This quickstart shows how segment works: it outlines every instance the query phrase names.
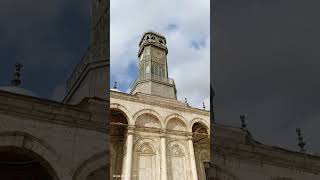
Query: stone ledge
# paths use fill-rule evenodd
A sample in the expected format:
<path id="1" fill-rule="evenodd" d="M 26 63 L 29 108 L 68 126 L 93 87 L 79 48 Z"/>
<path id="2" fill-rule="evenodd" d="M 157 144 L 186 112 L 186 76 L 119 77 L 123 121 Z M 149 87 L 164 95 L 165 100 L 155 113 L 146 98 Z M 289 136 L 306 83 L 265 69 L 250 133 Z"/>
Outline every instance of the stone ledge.
<path id="1" fill-rule="evenodd" d="M 244 161 L 251 161 L 279 166 L 286 167 L 290 167 L 299 169 L 316 174 L 319 174 L 320 170 L 320 157 L 308 154 L 292 151 L 278 147 L 264 145 L 256 141 L 245 131 L 232 127 L 222 126 L 215 124 L 213 128 L 218 128 L 220 132 L 218 136 L 216 135 L 213 140 L 213 144 L 211 144 L 211 151 L 220 156 L 225 157 L 229 157 L 232 159 L 238 159 Z M 243 137 L 241 141 L 233 141 L 239 138 L 239 136 Z M 229 133 L 235 131 L 232 135 Z"/>
<path id="2" fill-rule="evenodd" d="M 69 105 L 52 101 L 23 95 L 0 91 L 0 110 L 1 114 L 12 116 L 21 117 L 27 119 L 36 120 L 65 125 L 79 127 L 103 132 L 107 133 L 107 110 L 103 108 L 108 106 L 108 101 L 102 99 L 96 98 L 84 98 L 80 104 L 76 105 Z M 94 106 L 96 111 L 91 111 Z M 97 111 L 98 110 L 102 112 Z"/>
<path id="3" fill-rule="evenodd" d="M 121 92 L 110 91 L 110 98 L 112 98 L 130 101 L 145 104 L 162 107 L 169 109 L 175 109 L 178 111 L 194 113 L 206 116 L 210 116 L 210 111 L 200 109 L 191 107 L 185 104 L 174 99 L 165 98 L 139 93 L 133 95 Z"/>

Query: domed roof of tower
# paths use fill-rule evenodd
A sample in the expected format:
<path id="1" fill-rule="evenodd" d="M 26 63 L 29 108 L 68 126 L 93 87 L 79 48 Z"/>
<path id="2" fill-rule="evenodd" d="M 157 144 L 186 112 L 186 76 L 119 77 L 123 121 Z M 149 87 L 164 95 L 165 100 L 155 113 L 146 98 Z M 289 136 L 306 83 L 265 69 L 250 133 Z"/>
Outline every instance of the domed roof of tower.
<path id="1" fill-rule="evenodd" d="M 145 40 L 150 38 L 151 39 L 153 37 L 157 37 L 157 39 L 159 39 L 164 45 L 166 44 L 166 40 L 165 36 L 157 32 L 152 31 L 148 31 L 144 33 L 139 43 L 139 47 L 144 41 L 145 43 Z"/>
<path id="2" fill-rule="evenodd" d="M 152 31 L 153 30 L 149 31 L 148 31 L 144 33 L 144 35 L 149 34 L 154 34 L 163 38 L 165 38 L 165 36 L 158 32 Z"/>
<path id="3" fill-rule="evenodd" d="M 11 86 L 4 86 L 0 87 L 0 91 L 4 91 L 12 93 L 24 95 L 31 96 L 35 96 L 35 95 L 32 91 L 25 89 L 21 87 L 19 87 L 21 83 L 20 76 L 20 71 L 22 67 L 23 66 L 19 63 L 16 63 L 15 66 L 14 78 L 11 82 Z"/>

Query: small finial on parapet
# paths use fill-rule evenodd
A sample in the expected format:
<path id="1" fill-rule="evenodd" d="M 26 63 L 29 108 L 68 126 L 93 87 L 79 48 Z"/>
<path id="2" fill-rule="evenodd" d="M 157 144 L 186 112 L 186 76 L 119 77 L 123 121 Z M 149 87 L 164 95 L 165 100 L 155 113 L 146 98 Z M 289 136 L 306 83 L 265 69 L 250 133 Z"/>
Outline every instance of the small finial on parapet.
<path id="1" fill-rule="evenodd" d="M 306 151 L 305 148 L 306 143 L 303 141 L 303 137 L 301 131 L 300 127 L 299 129 L 298 127 L 296 130 L 298 137 L 298 145 L 300 148 L 300 152 L 303 153 Z"/>
<path id="2" fill-rule="evenodd" d="M 21 74 L 20 72 L 22 67 L 23 67 L 21 63 L 16 63 L 15 66 L 14 78 L 11 82 L 11 85 L 14 86 L 19 86 L 21 84 L 21 80 L 20 78 Z"/>
<path id="3" fill-rule="evenodd" d="M 246 129 L 246 125 L 247 127 L 245 120 L 245 115 L 240 115 L 241 123 L 241 127 L 242 129 Z"/>
<path id="4" fill-rule="evenodd" d="M 189 105 L 186 97 L 185 99 L 185 103 L 188 107 Z"/>
<path id="5" fill-rule="evenodd" d="M 117 81 L 114 82 L 114 87 L 112 88 L 117 89 Z"/>

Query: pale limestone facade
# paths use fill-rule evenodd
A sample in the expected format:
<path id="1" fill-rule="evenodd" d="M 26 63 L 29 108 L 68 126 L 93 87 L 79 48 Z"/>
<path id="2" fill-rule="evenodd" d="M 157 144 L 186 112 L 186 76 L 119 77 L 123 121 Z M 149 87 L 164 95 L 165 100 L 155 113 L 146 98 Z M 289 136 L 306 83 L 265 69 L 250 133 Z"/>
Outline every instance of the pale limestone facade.
<path id="1" fill-rule="evenodd" d="M 193 108 L 182 102 L 177 101 L 176 96 L 176 89 L 173 80 L 168 78 L 167 55 L 166 41 L 165 37 L 157 33 L 151 32 L 147 32 L 143 36 L 139 45 L 140 49 L 138 54 L 139 64 L 139 71 L 137 79 L 133 84 L 131 94 L 126 94 L 114 89 L 110 91 L 111 139 L 110 149 L 111 157 L 111 179 L 138 180 L 202 180 L 206 179 L 206 166 L 209 162 L 210 158 L 210 144 L 209 139 L 210 115 L 209 111 Z"/>
<path id="2" fill-rule="evenodd" d="M 109 7 L 107 0 L 92 0 L 93 11 L 91 39 L 90 47 L 84 57 L 74 71 L 67 83 L 67 94 L 63 103 L 37 98 L 27 91 L 19 87 L 1 88 L 0 92 L 0 178 L 17 176 L 9 172 L 15 172 L 15 168 L 20 167 L 25 164 L 33 165 L 39 162 L 44 170 L 34 170 L 37 172 L 47 171 L 43 174 L 50 174 L 44 179 L 53 180 L 104 180 L 108 178 L 109 174 L 109 157 L 108 144 L 109 140 L 108 132 L 107 113 L 109 109 L 108 86 L 109 78 L 108 39 L 109 35 L 107 26 Z M 7 168 L 9 171 L 1 171 L 1 168 Z M 30 175 L 30 172 L 26 171 L 26 175 Z M 15 156 L 19 154 L 19 158 Z"/>

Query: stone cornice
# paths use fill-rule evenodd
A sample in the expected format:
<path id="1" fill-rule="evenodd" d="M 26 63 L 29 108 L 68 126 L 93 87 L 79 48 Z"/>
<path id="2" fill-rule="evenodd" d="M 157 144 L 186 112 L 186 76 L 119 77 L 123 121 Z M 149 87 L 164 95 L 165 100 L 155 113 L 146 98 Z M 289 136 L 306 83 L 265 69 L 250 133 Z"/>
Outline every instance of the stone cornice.
<path id="1" fill-rule="evenodd" d="M 24 118 L 25 120 L 29 120 L 46 121 L 46 122 L 75 127 L 79 127 L 96 131 L 107 133 L 107 121 L 106 108 L 108 108 L 108 101 L 104 99 L 94 98 L 86 98 L 81 101 L 78 105 L 69 105 L 49 100 L 27 96 L 23 95 L 0 91 L 0 114 L 15 117 Z"/>
<path id="2" fill-rule="evenodd" d="M 213 138 L 213 144 L 211 144 L 212 151 L 221 156 L 227 157 L 234 158 L 244 161 L 253 161 L 259 163 L 269 164 L 277 166 L 290 167 L 298 169 L 316 174 L 320 173 L 320 157 L 288 150 L 274 146 L 270 146 L 264 145 L 254 140 L 248 131 L 241 130 L 240 128 L 236 129 L 237 128 L 218 125 L 215 124 L 213 127 L 219 129 L 218 135 Z M 229 135 L 231 131 L 235 131 L 231 138 Z M 240 140 L 233 141 L 238 137 Z"/>
<path id="3" fill-rule="evenodd" d="M 210 112 L 208 111 L 195 108 L 185 105 L 185 104 L 173 99 L 159 97 L 159 96 L 148 95 L 146 94 L 138 93 L 134 95 L 128 94 L 122 92 L 110 91 L 110 98 L 112 98 L 124 100 L 129 101 L 156 106 L 168 109 L 174 109 L 178 111 L 193 113 L 205 116 L 210 116 Z"/>

